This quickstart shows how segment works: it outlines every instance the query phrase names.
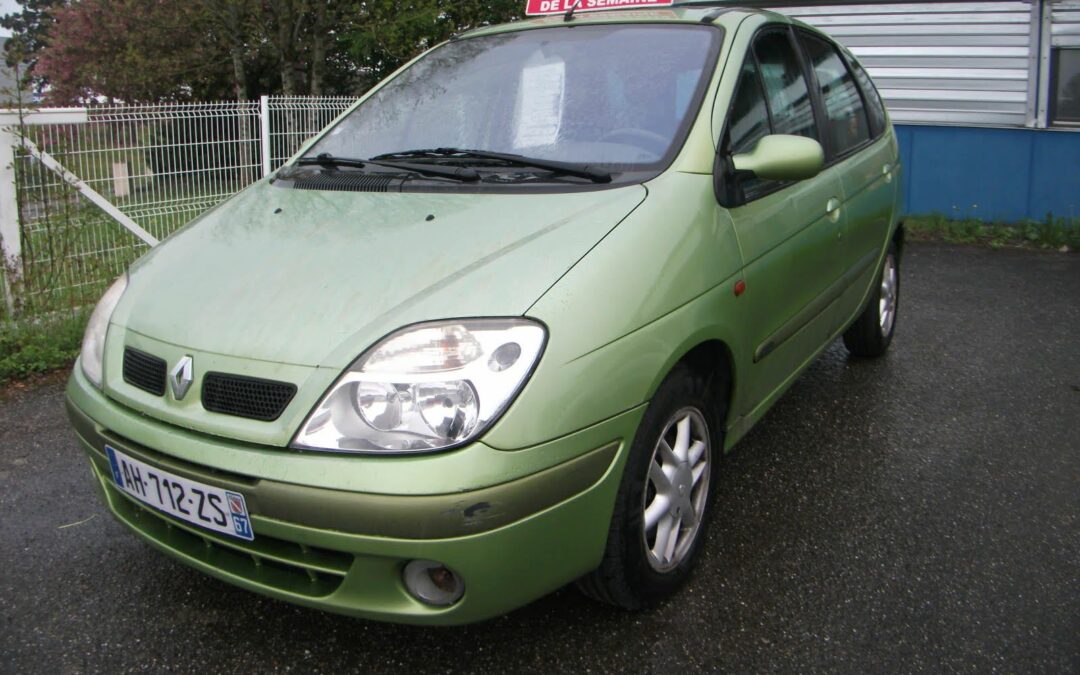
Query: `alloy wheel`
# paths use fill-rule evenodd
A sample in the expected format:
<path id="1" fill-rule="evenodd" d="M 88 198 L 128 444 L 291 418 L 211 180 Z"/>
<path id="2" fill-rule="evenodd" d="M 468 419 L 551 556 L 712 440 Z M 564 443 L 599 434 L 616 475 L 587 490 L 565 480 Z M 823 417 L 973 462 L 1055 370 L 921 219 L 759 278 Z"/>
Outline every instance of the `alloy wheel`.
<path id="1" fill-rule="evenodd" d="M 891 333 L 895 320 L 898 295 L 898 274 L 894 256 L 890 254 L 886 257 L 881 280 L 881 287 L 879 301 L 879 318 L 882 335 L 887 336 Z"/>
<path id="2" fill-rule="evenodd" d="M 643 500 L 643 538 L 649 563 L 655 571 L 663 573 L 674 569 L 686 558 L 697 536 L 707 501 L 712 457 L 708 428 L 701 412 L 695 408 L 684 408 L 675 413 L 666 424 L 654 450 L 649 466 L 646 488 Z"/>

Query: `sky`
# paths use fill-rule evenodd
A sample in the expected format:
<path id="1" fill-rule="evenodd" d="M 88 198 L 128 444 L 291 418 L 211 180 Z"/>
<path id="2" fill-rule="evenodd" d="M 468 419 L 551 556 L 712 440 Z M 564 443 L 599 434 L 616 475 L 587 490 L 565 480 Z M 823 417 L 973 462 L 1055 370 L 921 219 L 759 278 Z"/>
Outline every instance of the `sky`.
<path id="1" fill-rule="evenodd" d="M 7 14 L 19 10 L 19 3 L 15 0 L 0 0 L 0 15 Z M 5 37 L 10 36 L 10 31 L 0 27 L 0 35 Z"/>

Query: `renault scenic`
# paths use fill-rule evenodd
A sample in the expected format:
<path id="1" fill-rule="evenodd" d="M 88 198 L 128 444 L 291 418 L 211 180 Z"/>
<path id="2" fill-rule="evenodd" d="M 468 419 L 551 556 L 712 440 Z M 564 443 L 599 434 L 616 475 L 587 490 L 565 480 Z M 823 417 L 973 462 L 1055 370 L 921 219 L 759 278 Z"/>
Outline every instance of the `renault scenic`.
<path id="1" fill-rule="evenodd" d="M 721 459 L 821 352 L 840 337 L 855 358 L 885 354 L 896 326 L 902 248 L 897 141 L 878 93 L 856 57 L 821 32 L 775 13 L 685 3 L 666 8 L 564 13 L 473 30 L 425 52 L 368 93 L 276 171 L 181 229 L 138 261 L 109 289 L 93 313 L 67 392 L 67 409 L 107 507 L 120 522 L 155 548 L 215 578 L 289 602 L 377 620 L 430 624 L 466 623 L 501 614 L 574 581 L 589 595 L 627 609 L 643 609 L 673 594 L 688 577 L 705 541 Z"/>

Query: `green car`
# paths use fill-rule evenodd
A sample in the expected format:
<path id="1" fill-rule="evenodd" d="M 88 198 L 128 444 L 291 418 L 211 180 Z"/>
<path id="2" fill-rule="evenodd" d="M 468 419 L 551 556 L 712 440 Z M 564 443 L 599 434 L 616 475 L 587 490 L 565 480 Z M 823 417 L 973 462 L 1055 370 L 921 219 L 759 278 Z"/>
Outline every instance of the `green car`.
<path id="1" fill-rule="evenodd" d="M 279 170 L 191 223 L 145 256 L 109 289 L 94 312 L 67 393 L 68 412 L 105 501 L 115 517 L 152 546 L 215 578 L 289 602 L 371 619 L 422 624 L 461 624 L 507 612 L 574 581 L 589 595 L 631 610 L 647 607 L 678 590 L 703 546 L 720 459 L 839 335 L 854 356 L 880 356 L 895 330 L 902 238 L 897 141 L 874 85 L 851 53 L 813 29 L 774 13 L 685 3 L 669 9 L 580 13 L 476 29 L 429 50 L 375 88 Z"/>

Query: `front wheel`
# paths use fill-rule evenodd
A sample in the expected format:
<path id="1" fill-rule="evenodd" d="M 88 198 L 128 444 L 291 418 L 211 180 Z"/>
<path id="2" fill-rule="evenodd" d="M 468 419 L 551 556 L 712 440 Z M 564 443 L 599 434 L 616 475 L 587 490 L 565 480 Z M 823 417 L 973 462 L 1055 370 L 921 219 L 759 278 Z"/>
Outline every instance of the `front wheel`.
<path id="1" fill-rule="evenodd" d="M 703 539 L 707 520 L 714 469 L 721 453 L 722 436 L 717 409 L 704 378 L 685 367 L 678 367 L 659 388 L 644 416 L 629 453 L 610 526 L 605 554 L 600 567 L 579 581 L 579 587 L 589 596 L 631 610 L 644 608 L 673 593 L 689 575 Z"/>
<path id="2" fill-rule="evenodd" d="M 894 333 L 899 302 L 900 283 L 899 268 L 899 259 L 895 243 L 890 243 L 883 265 L 879 281 L 864 311 L 843 335 L 844 344 L 852 355 L 863 357 L 879 357 L 887 351 Z"/>

